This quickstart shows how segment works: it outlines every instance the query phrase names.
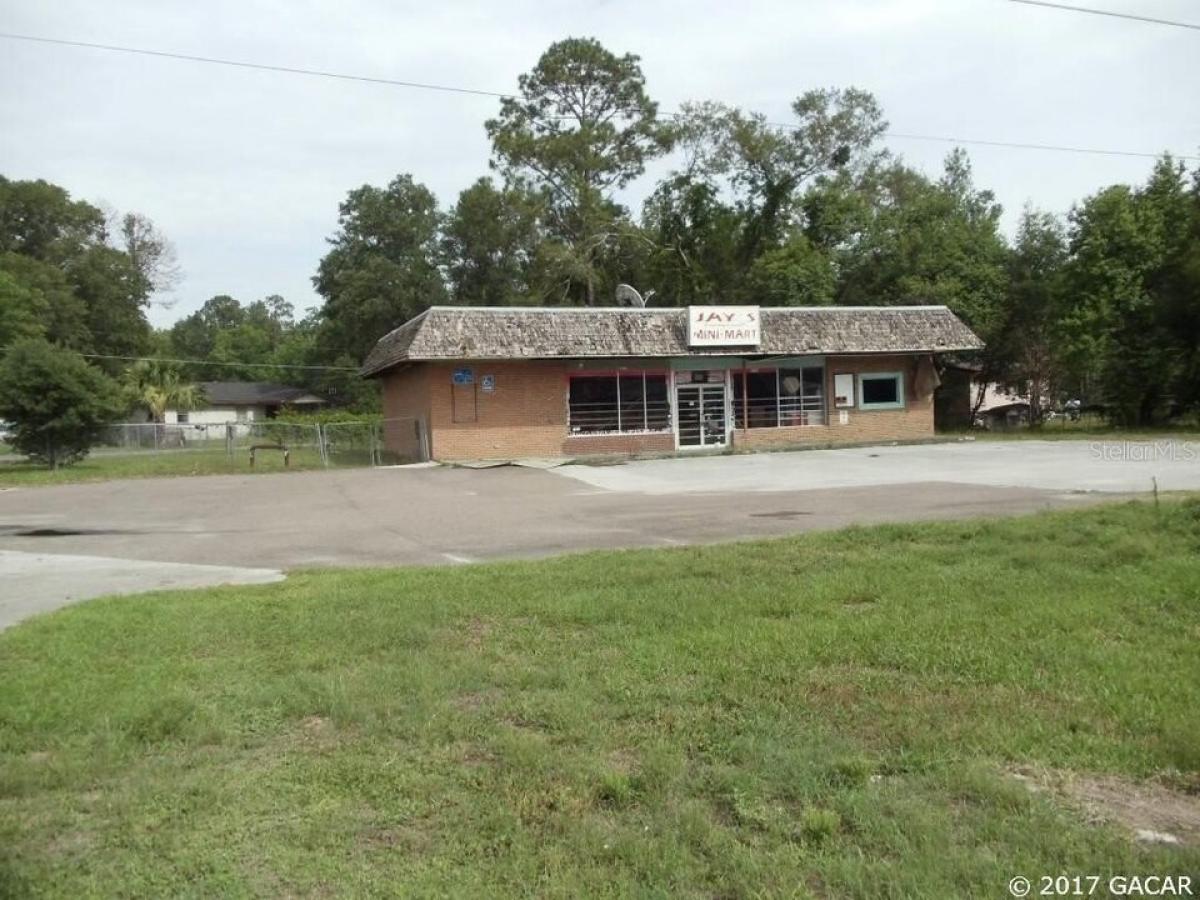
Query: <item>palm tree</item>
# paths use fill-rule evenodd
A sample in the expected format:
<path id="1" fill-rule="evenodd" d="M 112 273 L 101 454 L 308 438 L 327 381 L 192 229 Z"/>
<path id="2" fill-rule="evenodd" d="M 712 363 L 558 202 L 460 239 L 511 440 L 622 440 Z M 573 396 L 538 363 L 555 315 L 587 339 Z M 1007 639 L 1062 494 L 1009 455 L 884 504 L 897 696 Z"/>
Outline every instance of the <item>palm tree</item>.
<path id="1" fill-rule="evenodd" d="M 133 403 L 146 409 L 153 422 L 161 424 L 165 419 L 167 409 L 189 410 L 200 404 L 203 399 L 203 390 L 199 385 L 183 380 L 178 370 L 169 364 L 153 360 L 144 360 L 136 363 L 126 371 L 124 381 Z"/>

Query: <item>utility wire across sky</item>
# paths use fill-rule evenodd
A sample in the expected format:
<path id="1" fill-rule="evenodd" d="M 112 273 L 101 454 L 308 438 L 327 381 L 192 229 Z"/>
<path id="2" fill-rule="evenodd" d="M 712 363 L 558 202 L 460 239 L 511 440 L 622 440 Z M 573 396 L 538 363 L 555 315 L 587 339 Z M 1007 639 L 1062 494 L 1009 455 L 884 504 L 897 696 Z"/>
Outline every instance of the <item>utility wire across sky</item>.
<path id="1" fill-rule="evenodd" d="M 221 58 L 6 32 L 0 32 L 1 39 L 83 48 L 238 68 L 383 85 L 403 88 L 505 99 L 519 99 L 515 94 L 433 83 L 412 81 Z M 1014 149 L 1158 159 L 1159 153 L 1101 148 L 1090 148 L 1042 143 L 978 139 L 898 132 L 887 132 L 884 137 L 893 139 L 937 142 Z M 796 130 L 799 126 L 786 123 L 768 122 L 771 127 Z M 1200 156 L 1174 154 L 1176 159 L 1193 161 L 1200 160 Z M 680 118 L 682 113 L 661 113 L 664 118 Z M 1016 2 L 1055 6 L 1060 5 L 1037 3 L 1032 0 L 1010 0 Z M 1082 8 L 1064 7 L 1078 11 L 1093 12 Z"/>
<path id="2" fill-rule="evenodd" d="M 1027 5 L 1115 18 L 1196 30 L 1200 30 L 1200 24 L 1195 24 L 1140 15 L 1071 5 L 1043 0 L 1007 0 L 1011 2 Z"/>

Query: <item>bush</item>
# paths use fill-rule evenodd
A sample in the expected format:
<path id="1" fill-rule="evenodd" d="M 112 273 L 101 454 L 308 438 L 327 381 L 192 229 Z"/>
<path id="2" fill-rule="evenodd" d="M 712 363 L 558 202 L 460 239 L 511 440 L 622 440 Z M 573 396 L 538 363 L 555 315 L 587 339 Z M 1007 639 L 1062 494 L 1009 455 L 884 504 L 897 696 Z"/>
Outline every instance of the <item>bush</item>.
<path id="1" fill-rule="evenodd" d="M 123 408 L 119 388 L 114 381 L 86 362 L 79 354 L 58 348 L 41 339 L 26 339 L 11 344 L 0 364 L 0 418 L 10 422 L 9 442 L 20 452 L 55 469 L 82 459 L 99 437 L 102 429 L 122 414 Z"/>

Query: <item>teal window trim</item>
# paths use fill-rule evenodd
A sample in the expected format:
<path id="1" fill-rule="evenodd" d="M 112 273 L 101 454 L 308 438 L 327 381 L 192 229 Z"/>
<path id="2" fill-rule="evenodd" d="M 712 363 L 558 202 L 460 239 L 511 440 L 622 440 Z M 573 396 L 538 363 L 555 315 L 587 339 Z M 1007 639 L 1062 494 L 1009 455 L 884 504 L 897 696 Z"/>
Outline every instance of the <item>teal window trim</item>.
<path id="1" fill-rule="evenodd" d="M 904 376 L 902 372 L 896 371 L 894 372 L 881 372 L 859 373 L 857 377 L 858 408 L 864 411 L 905 409 L 905 395 Z M 864 400 L 864 383 L 873 380 L 895 380 L 897 389 L 896 394 L 897 398 L 896 402 L 869 403 Z"/>

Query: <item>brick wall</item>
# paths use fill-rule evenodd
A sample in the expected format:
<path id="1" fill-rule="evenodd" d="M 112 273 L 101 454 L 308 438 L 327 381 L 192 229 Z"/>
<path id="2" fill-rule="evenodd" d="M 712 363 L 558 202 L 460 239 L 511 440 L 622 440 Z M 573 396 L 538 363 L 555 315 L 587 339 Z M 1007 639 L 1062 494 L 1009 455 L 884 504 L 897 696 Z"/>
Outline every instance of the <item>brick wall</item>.
<path id="1" fill-rule="evenodd" d="M 827 425 L 821 426 L 746 429 L 736 428 L 733 432 L 733 446 L 737 449 L 764 449 L 818 443 L 880 442 L 894 440 L 915 440 L 935 436 L 932 394 L 914 398 L 913 391 L 916 380 L 918 356 L 902 356 L 874 357 L 827 357 L 826 364 Z M 903 371 L 905 391 L 905 408 L 896 410 L 862 410 L 855 408 L 840 410 L 833 407 L 834 374 L 884 372 Z M 848 423 L 840 424 L 841 412 L 847 413 Z"/>
<path id="2" fill-rule="evenodd" d="M 442 460 L 562 456 L 567 429 L 566 366 L 560 361 L 531 360 L 507 362 L 428 363 L 433 457 Z M 474 386 L 453 386 L 452 371 L 462 367 L 472 368 Z M 494 392 L 482 391 L 482 380 L 485 375 L 494 376 Z"/>
<path id="3" fill-rule="evenodd" d="M 439 460 L 498 459 L 674 451 L 674 434 L 569 436 L 568 432 L 567 389 L 569 364 L 563 361 L 530 360 L 502 362 L 457 362 L 417 364 L 384 377 L 384 409 L 386 417 L 422 416 L 429 426 L 432 457 Z M 905 377 L 905 408 L 900 410 L 847 410 L 848 424 L 839 424 L 839 410 L 829 409 L 830 424 L 823 426 L 733 430 L 733 447 L 741 449 L 768 448 L 813 443 L 858 442 L 919 439 L 934 435 L 932 396 L 913 398 L 917 356 L 827 358 L 826 391 L 832 405 L 834 373 L 902 371 Z M 452 382 L 453 370 L 462 367 L 472 368 L 475 385 L 455 387 Z M 484 375 L 494 377 L 494 392 L 482 391 Z"/>
<path id="4" fill-rule="evenodd" d="M 587 456 L 594 455 L 675 452 L 675 440 L 673 432 L 666 433 L 615 435 L 590 435 L 569 437 L 561 444 L 561 453 L 570 456 Z"/>
<path id="5" fill-rule="evenodd" d="M 427 437 L 409 420 L 420 420 L 422 429 L 427 427 L 429 416 L 427 373 L 426 366 L 415 365 L 394 370 L 382 376 L 382 403 L 384 419 L 383 436 L 384 447 L 394 455 L 394 459 L 406 461 L 416 461 L 425 458 Z"/>

